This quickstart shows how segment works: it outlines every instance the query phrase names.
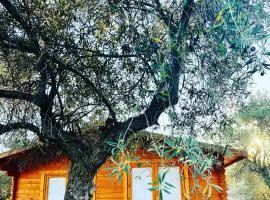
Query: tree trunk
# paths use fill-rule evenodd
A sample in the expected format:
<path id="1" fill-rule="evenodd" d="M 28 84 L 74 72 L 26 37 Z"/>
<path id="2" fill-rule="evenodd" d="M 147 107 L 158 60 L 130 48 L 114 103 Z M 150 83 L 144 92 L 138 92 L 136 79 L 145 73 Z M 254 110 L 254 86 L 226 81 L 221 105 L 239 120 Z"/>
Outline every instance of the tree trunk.
<path id="1" fill-rule="evenodd" d="M 101 166 L 107 160 L 110 155 L 110 151 L 106 151 L 106 147 L 101 148 L 102 145 L 93 149 L 89 148 L 90 149 L 81 149 L 77 146 L 72 148 L 75 151 L 70 152 L 69 157 L 72 163 L 70 168 L 69 173 L 68 181 L 66 189 L 65 200 L 91 200 L 95 191 L 94 178 L 98 170 Z"/>
<path id="2" fill-rule="evenodd" d="M 70 169 L 69 174 L 67 187 L 66 189 L 65 200 L 91 200 L 94 192 L 95 191 L 94 187 L 94 182 L 93 182 L 95 174 L 96 174 L 96 170 L 91 171 L 90 168 L 87 168 L 84 163 L 78 160 L 78 162 L 73 162 Z"/>

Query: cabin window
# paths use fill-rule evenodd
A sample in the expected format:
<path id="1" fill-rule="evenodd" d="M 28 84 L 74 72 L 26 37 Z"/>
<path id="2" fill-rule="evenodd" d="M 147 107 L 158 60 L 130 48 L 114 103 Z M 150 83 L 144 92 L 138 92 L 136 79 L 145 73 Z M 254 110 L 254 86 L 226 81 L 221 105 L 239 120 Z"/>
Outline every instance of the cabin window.
<path id="1" fill-rule="evenodd" d="M 152 193 L 149 189 L 149 187 L 151 187 L 152 177 L 152 169 L 150 168 L 132 168 L 132 200 L 152 200 Z M 149 184 L 150 182 L 150 185 Z"/>
<path id="2" fill-rule="evenodd" d="M 64 200 L 65 190 L 66 182 L 66 178 L 64 177 L 53 177 L 48 179 L 48 200 Z"/>
<path id="3" fill-rule="evenodd" d="M 47 171 L 41 171 L 41 188 L 42 192 L 40 194 L 40 200 L 64 200 L 66 185 L 68 177 L 67 172 L 66 170 L 49 170 Z"/>
<path id="4" fill-rule="evenodd" d="M 124 193 L 124 199 L 139 200 L 160 200 L 160 193 L 159 189 L 150 191 L 154 187 L 153 183 L 157 181 L 159 176 L 162 176 L 165 172 L 166 174 L 162 184 L 166 185 L 165 182 L 169 183 L 169 185 L 173 185 L 173 187 L 165 188 L 169 194 L 162 190 L 162 194 L 163 200 L 181 200 L 184 196 L 189 194 L 183 194 L 186 186 L 184 180 L 181 175 L 183 169 L 179 166 L 175 166 L 174 163 L 167 163 L 166 166 L 160 166 L 160 163 L 145 164 L 144 166 L 138 168 L 138 164 L 134 163 L 135 164 L 131 164 L 131 175 L 127 177 L 127 181 L 122 182 L 127 185 L 127 197 Z"/>
<path id="5" fill-rule="evenodd" d="M 163 181 L 164 183 L 166 182 L 174 186 L 175 187 L 169 187 L 169 189 L 167 189 L 169 193 L 164 192 L 162 193 L 163 197 L 164 200 L 170 200 L 181 199 L 181 187 L 180 176 L 179 167 L 159 167 L 159 169 L 158 170 L 160 175 L 162 175 L 165 173 L 166 173 L 165 177 Z"/>

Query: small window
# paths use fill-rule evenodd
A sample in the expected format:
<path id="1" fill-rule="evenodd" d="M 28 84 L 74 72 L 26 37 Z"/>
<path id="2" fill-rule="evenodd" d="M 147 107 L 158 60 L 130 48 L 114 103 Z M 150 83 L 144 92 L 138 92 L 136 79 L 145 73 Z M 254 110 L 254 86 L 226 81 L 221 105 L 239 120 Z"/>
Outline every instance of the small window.
<path id="1" fill-rule="evenodd" d="M 149 190 L 147 189 L 151 188 L 152 176 L 152 169 L 150 168 L 132 168 L 132 200 L 152 200 L 152 192 Z"/>
<path id="2" fill-rule="evenodd" d="M 169 194 L 165 192 L 162 193 L 163 197 L 164 200 L 180 200 L 181 198 L 181 187 L 179 167 L 159 167 L 158 172 L 159 170 L 159 174 L 163 174 L 166 172 L 168 173 L 165 175 L 165 179 L 164 182 L 168 182 L 170 184 L 174 186 L 174 187 L 169 189 L 170 194 Z"/>
<path id="3" fill-rule="evenodd" d="M 40 194 L 40 200 L 64 200 L 66 185 L 68 177 L 67 170 L 47 170 L 45 171 L 41 171 L 41 184 L 40 186 L 42 191 Z"/>
<path id="4" fill-rule="evenodd" d="M 48 200 L 64 200 L 65 191 L 66 183 L 66 178 L 64 177 L 52 177 L 48 179 Z"/>

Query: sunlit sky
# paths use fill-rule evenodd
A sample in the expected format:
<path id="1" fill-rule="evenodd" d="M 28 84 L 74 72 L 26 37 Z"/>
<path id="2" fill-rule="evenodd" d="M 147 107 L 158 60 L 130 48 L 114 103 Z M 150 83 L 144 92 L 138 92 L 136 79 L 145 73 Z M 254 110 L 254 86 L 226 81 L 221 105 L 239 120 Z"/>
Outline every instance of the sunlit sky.
<path id="1" fill-rule="evenodd" d="M 269 96 L 270 92 L 270 72 L 267 73 L 263 76 L 262 76 L 259 74 L 255 74 L 253 81 L 253 85 L 252 83 L 250 90 L 251 88 L 251 90 L 254 95 L 258 92 L 264 93 L 268 93 Z"/>

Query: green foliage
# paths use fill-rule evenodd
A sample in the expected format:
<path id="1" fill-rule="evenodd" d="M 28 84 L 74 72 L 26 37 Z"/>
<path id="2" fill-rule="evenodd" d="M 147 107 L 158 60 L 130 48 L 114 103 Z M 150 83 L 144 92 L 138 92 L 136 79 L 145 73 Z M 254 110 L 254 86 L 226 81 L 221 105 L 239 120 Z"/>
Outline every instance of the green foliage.
<path id="1" fill-rule="evenodd" d="M 194 174 L 192 174 L 196 177 L 199 176 L 203 176 L 212 169 L 212 168 L 214 164 L 218 164 L 216 159 L 214 155 L 213 155 L 211 151 L 209 154 L 206 154 L 201 146 L 191 137 L 184 137 L 178 136 L 180 137 L 170 138 L 166 138 L 164 139 L 164 143 L 153 143 L 152 146 L 152 150 L 156 151 L 159 155 L 162 158 L 166 159 L 179 158 L 178 162 L 183 164 L 184 165 L 192 166 L 194 169 Z"/>
<path id="2" fill-rule="evenodd" d="M 118 143 L 107 141 L 107 144 L 113 147 L 112 150 L 112 155 L 110 158 L 110 160 L 114 163 L 115 167 L 114 168 L 110 168 L 107 170 L 111 170 L 111 175 L 117 177 L 118 180 L 121 180 L 124 172 L 125 173 L 128 175 L 130 174 L 131 165 L 130 167 L 131 162 L 134 162 L 139 160 L 141 158 L 139 157 L 134 156 L 134 151 L 131 153 L 128 148 L 126 148 L 125 144 L 121 139 Z"/>
<path id="3" fill-rule="evenodd" d="M 270 191 L 269 186 L 266 185 L 264 181 L 264 177 L 261 175 L 259 171 L 253 171 L 249 168 L 253 165 L 249 162 L 240 162 L 230 167 L 227 171 L 227 180 L 229 192 L 230 193 L 232 198 L 237 198 L 243 200 L 249 199 L 252 200 L 268 200 L 270 197 Z"/>
<path id="4" fill-rule="evenodd" d="M 269 116 L 270 108 L 270 101 L 269 97 L 258 94 L 256 97 L 251 98 L 249 102 L 236 116 L 236 124 L 229 130 L 229 135 L 225 135 L 226 139 L 225 141 L 233 146 L 237 146 L 246 149 L 249 155 L 249 159 L 236 164 L 236 165 L 228 169 L 227 176 L 232 195 L 237 196 L 242 199 L 270 199 L 270 166 L 269 159 L 270 145 L 269 141 L 270 139 L 269 130 L 270 120 Z"/>
<path id="5" fill-rule="evenodd" d="M 160 174 L 159 172 L 158 177 L 159 178 L 151 183 L 148 184 L 153 186 L 147 190 L 153 191 L 157 190 L 159 191 L 160 199 L 161 200 L 163 200 L 164 192 L 168 194 L 171 194 L 170 190 L 174 188 L 175 188 L 175 186 L 165 180 L 166 175 L 168 172 L 169 171 L 165 171 L 165 172 Z"/>
<path id="6" fill-rule="evenodd" d="M 248 105 L 239 113 L 239 118 L 245 122 L 250 124 L 253 123 L 258 126 L 261 130 L 267 134 L 268 134 L 270 127 L 270 102 L 269 97 L 260 95 L 256 96 L 258 97 L 253 97 L 250 101 Z"/>
<path id="7" fill-rule="evenodd" d="M 0 198 L 1 200 L 5 200 L 9 199 L 10 194 L 11 190 L 11 178 L 7 176 L 6 175 L 4 172 L 0 171 Z"/>
<path id="8" fill-rule="evenodd" d="M 7 149 L 11 149 L 26 148 L 30 147 L 39 143 L 39 142 L 36 136 L 28 132 L 24 131 L 16 131 L 18 132 L 8 134 L 0 137 L 0 143 Z"/>
<path id="9" fill-rule="evenodd" d="M 135 161 L 137 161 L 141 158 L 135 156 L 138 148 L 142 150 L 153 152 L 157 153 L 163 161 L 174 158 L 177 158 L 177 164 L 180 164 L 190 166 L 194 169 L 192 175 L 195 180 L 200 176 L 207 182 L 206 186 L 203 190 L 203 195 L 208 198 L 211 196 L 212 188 L 213 188 L 219 192 L 223 191 L 219 186 L 212 183 L 210 179 L 213 166 L 217 166 L 221 164 L 218 160 L 218 158 L 212 153 L 216 151 L 214 149 L 209 151 L 210 153 L 206 152 L 202 144 L 197 143 L 192 137 L 169 137 L 157 134 L 153 134 L 152 138 L 147 144 L 140 141 L 143 139 L 144 134 L 137 134 L 134 139 L 128 142 L 127 144 L 120 140 L 121 141 L 117 143 L 109 141 L 106 142 L 113 147 L 111 161 L 114 163 L 115 167 L 109 168 L 111 175 L 116 177 L 121 180 L 124 172 L 129 176 L 131 168 L 130 164 Z M 164 193 L 170 194 L 171 189 L 176 187 L 166 180 L 166 176 L 169 171 L 166 171 L 158 174 L 158 179 L 148 184 L 150 185 L 149 190 L 152 191 L 158 190 L 160 195 L 160 199 L 163 199 Z M 144 163 L 139 163 L 137 167 L 142 167 Z M 201 187 L 199 184 L 195 187 Z"/>
<path id="10" fill-rule="evenodd" d="M 173 60 L 172 49 L 176 50 L 178 59 L 181 63 L 179 79 L 181 83 L 180 102 L 175 106 L 177 110 L 174 125 L 180 126 L 183 132 L 197 134 L 208 131 L 217 124 L 226 121 L 226 108 L 228 100 L 240 104 L 251 76 L 256 72 L 266 70 L 265 65 L 268 55 L 265 45 L 268 36 L 269 14 L 266 9 L 269 3 L 262 0 L 257 1 L 211 0 L 198 1 L 193 4 L 193 11 L 185 30 L 181 29 L 181 16 L 184 3 L 190 1 L 176 1 L 170 0 L 165 3 L 161 2 L 162 9 L 168 16 L 172 26 L 166 25 L 156 5 L 149 6 L 146 2 L 139 3 L 135 1 L 71 1 L 67 0 L 55 1 L 40 1 L 36 0 L 29 3 L 14 1 L 14 5 L 32 28 L 32 33 L 36 35 L 38 41 L 32 41 L 26 30 L 1 7 L 1 14 L 0 27 L 1 37 L 0 44 L 4 47 L 0 53 L 1 66 L 0 71 L 1 75 L 0 82 L 3 88 L 24 91 L 34 94 L 38 91 L 40 74 L 36 66 L 39 55 L 36 55 L 35 42 L 41 48 L 45 48 L 50 56 L 43 67 L 47 74 L 47 90 L 50 91 L 52 84 L 51 75 L 54 74 L 61 90 L 53 105 L 58 122 L 67 125 L 71 130 L 73 122 L 81 126 L 93 119 L 98 111 L 103 110 L 103 114 L 97 117 L 100 121 L 105 121 L 109 111 L 96 93 L 97 89 L 117 113 L 117 117 L 122 120 L 135 115 L 146 108 L 155 93 L 160 94 L 160 98 L 166 101 L 171 95 L 168 86 L 172 77 Z M 35 106 L 15 101 L 7 101 L 5 106 L 1 107 L 2 118 L 7 119 L 13 116 L 13 120 L 27 120 L 39 126 L 37 118 L 39 111 Z M 88 86 L 82 78 L 74 74 L 66 66 L 71 67 L 87 77 L 92 82 L 96 89 Z M 168 83 L 157 92 L 164 81 Z M 182 35 L 184 41 L 179 40 Z M 59 62 L 65 65 L 60 67 Z"/>

